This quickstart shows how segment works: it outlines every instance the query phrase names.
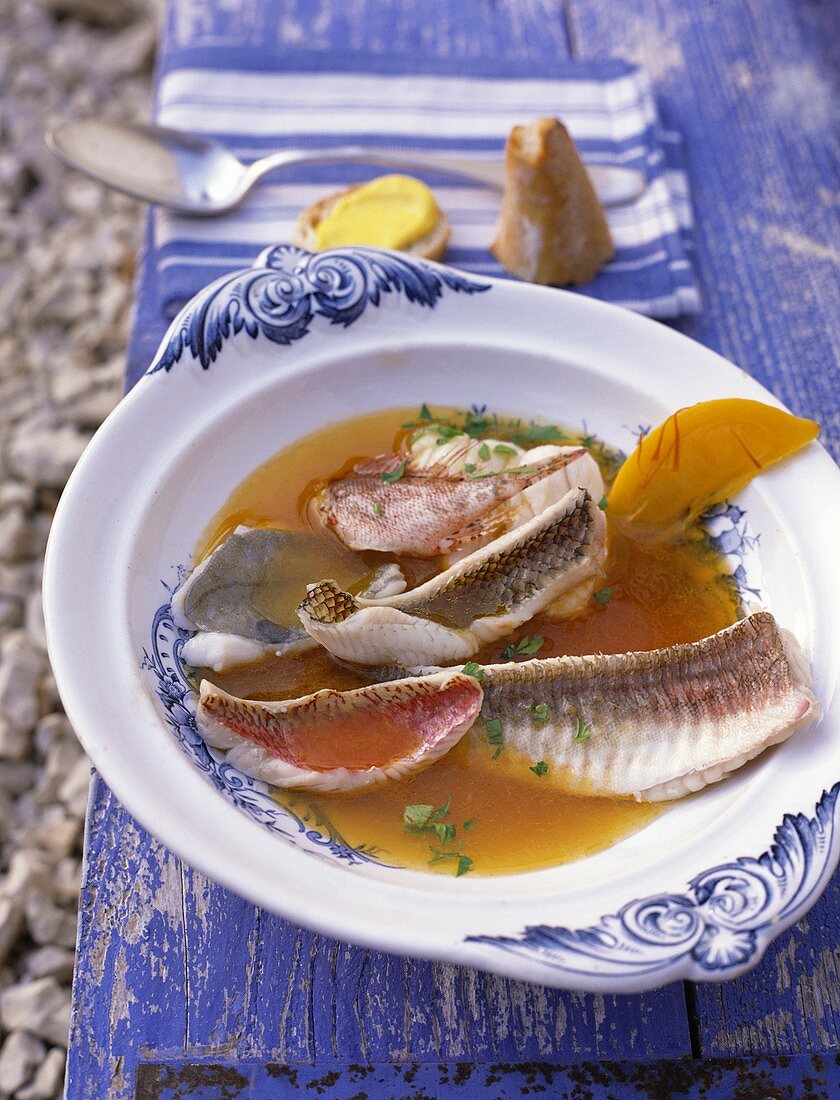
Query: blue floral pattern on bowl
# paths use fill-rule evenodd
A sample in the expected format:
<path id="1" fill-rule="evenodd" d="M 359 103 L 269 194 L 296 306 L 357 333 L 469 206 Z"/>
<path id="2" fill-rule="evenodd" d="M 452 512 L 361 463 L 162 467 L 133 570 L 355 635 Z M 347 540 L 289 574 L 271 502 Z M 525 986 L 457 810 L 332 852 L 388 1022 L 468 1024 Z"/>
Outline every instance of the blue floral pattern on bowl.
<path id="1" fill-rule="evenodd" d="M 812 817 L 786 814 L 776 833 L 771 848 L 756 859 L 744 857 L 708 870 L 691 881 L 686 894 L 656 895 L 633 901 L 588 927 L 579 929 L 542 925 L 526 928 L 520 936 L 469 936 L 467 940 L 528 957 L 569 975 L 595 973 L 600 977 L 632 974 L 649 978 L 689 957 L 710 977 L 721 978 L 727 970 L 738 970 L 763 947 L 761 933 L 782 922 L 790 923 L 818 897 L 830 872 L 840 837 L 838 806 L 840 782 L 823 794 Z"/>
<path id="2" fill-rule="evenodd" d="M 157 695 L 163 708 L 165 720 L 183 750 L 218 791 L 264 826 L 293 844 L 310 852 L 323 853 L 350 864 L 380 862 L 373 847 L 350 845 L 327 821 L 319 821 L 312 825 L 272 798 L 266 784 L 255 780 L 228 764 L 223 754 L 207 745 L 199 733 L 195 717 L 194 690 L 186 675 L 180 652 L 189 634 L 175 626 L 172 618 L 171 597 L 174 590 L 165 586 L 170 597 L 156 611 L 152 625 L 149 647 L 144 649 L 141 667 L 153 676 Z"/>
<path id="3" fill-rule="evenodd" d="M 491 285 L 468 278 L 454 269 L 430 266 L 420 261 L 368 248 L 336 249 L 317 255 L 288 244 L 266 249 L 250 269 L 239 270 L 217 281 L 194 299 L 179 315 L 174 332 L 146 373 L 169 372 L 187 349 L 206 371 L 216 358 L 226 340 L 243 331 L 254 340 L 259 334 L 279 345 L 288 345 L 307 336 L 316 317 L 345 328 L 357 321 L 369 306 L 378 307 L 386 294 L 399 294 L 412 304 L 433 309 L 446 291 L 471 295 L 489 290 Z"/>

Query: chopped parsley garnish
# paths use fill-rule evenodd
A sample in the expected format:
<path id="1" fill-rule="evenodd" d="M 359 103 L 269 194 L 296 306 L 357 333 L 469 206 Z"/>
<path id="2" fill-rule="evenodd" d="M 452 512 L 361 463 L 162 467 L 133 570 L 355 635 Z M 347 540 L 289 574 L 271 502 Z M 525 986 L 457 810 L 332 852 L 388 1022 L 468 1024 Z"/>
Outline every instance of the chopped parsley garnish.
<path id="1" fill-rule="evenodd" d="M 425 804 L 405 805 L 403 813 L 403 827 L 405 831 L 416 834 L 433 833 L 441 845 L 448 846 L 456 843 L 457 829 L 455 823 L 442 820 L 449 815 L 451 805 L 450 796 L 441 807 Z M 462 853 L 462 846 L 459 841 L 455 851 L 428 845 L 434 857 L 428 861 L 430 866 L 447 859 L 457 859 L 456 877 L 466 873 L 473 865 L 472 859 Z M 477 823 L 477 819 L 470 819 L 463 823 L 463 830 L 469 830 Z"/>
<path id="2" fill-rule="evenodd" d="M 461 434 L 458 429 L 448 425 L 442 424 L 438 424 L 435 429 L 438 435 L 437 445 L 441 445 Z"/>
<path id="3" fill-rule="evenodd" d="M 514 437 L 514 441 L 518 444 L 534 442 L 547 442 L 563 440 L 567 438 L 564 432 L 554 425 L 548 425 L 532 424 L 520 432 Z"/>
<path id="4" fill-rule="evenodd" d="M 593 598 L 600 605 L 605 606 L 610 603 L 613 593 L 612 587 L 606 586 L 595 592 Z"/>
<path id="5" fill-rule="evenodd" d="M 469 819 L 463 823 L 463 830 L 467 831 L 473 828 L 478 823 L 477 819 Z"/>
<path id="6" fill-rule="evenodd" d="M 403 429 L 415 428 L 422 424 L 433 420 L 433 416 L 427 404 L 423 403 L 420 408 L 417 418 L 408 422 L 402 424 Z"/>
<path id="7" fill-rule="evenodd" d="M 463 667 L 461 671 L 466 675 L 470 676 L 479 681 L 483 680 L 484 670 L 482 666 L 475 662 L 469 661 Z"/>
<path id="8" fill-rule="evenodd" d="M 478 457 L 483 461 L 489 460 L 491 456 L 489 447 L 486 443 L 482 443 L 478 450 Z"/>
<path id="9" fill-rule="evenodd" d="M 380 517 L 383 513 L 383 506 L 381 502 L 375 502 L 372 507 L 373 514 Z"/>
<path id="10" fill-rule="evenodd" d="M 497 746 L 493 759 L 497 759 L 501 752 L 504 742 L 504 735 L 501 721 L 497 718 L 492 718 L 487 720 L 486 725 L 486 731 L 489 744 Z"/>
<path id="11" fill-rule="evenodd" d="M 474 861 L 469 857 L 463 854 L 460 854 L 456 871 L 456 877 L 459 877 L 471 870 Z"/>
<path id="12" fill-rule="evenodd" d="M 406 464 L 406 460 L 403 460 L 394 470 L 380 473 L 380 476 L 383 481 L 389 484 L 393 484 L 405 475 Z"/>
<path id="13" fill-rule="evenodd" d="M 605 494 L 598 503 L 598 508 L 604 511 L 607 509 L 607 498 Z"/>
<path id="14" fill-rule="evenodd" d="M 406 831 L 413 832 L 419 832 L 424 830 L 429 824 L 436 811 L 434 806 L 423 804 L 406 805 L 403 812 L 403 826 Z"/>
<path id="15" fill-rule="evenodd" d="M 579 717 L 576 717 L 576 731 L 574 737 L 574 741 L 581 743 L 589 739 L 591 735 L 591 730 L 588 724 Z"/>
<path id="16" fill-rule="evenodd" d="M 433 858 L 429 860 L 429 866 L 433 865 L 445 859 L 457 859 L 458 861 L 455 873 L 457 878 L 469 871 L 473 865 L 473 861 L 470 857 L 458 852 L 445 852 L 430 845 L 430 850 L 433 854 Z"/>
<path id="17" fill-rule="evenodd" d="M 544 721 L 548 718 L 550 713 L 548 705 L 544 703 L 534 704 L 536 703 L 529 703 L 525 710 L 539 719 L 539 720 Z"/>
<path id="18" fill-rule="evenodd" d="M 516 655 L 526 655 L 531 656 L 537 653 L 541 649 L 545 642 L 545 638 L 541 636 L 524 636 L 516 643 L 509 643 L 502 652 L 501 656 L 503 660 L 510 660 Z"/>
<path id="19" fill-rule="evenodd" d="M 548 771 L 548 766 L 544 760 L 541 760 L 528 769 L 538 777 L 542 777 L 546 775 Z"/>
<path id="20" fill-rule="evenodd" d="M 471 409 L 466 413 L 464 421 L 463 430 L 465 433 L 475 438 L 482 436 L 489 426 L 490 422 L 489 418 L 482 413 Z"/>
<path id="21" fill-rule="evenodd" d="M 436 827 L 449 813 L 451 805 L 451 797 L 449 797 L 443 805 L 439 807 L 427 804 L 419 804 L 405 805 L 403 813 L 403 826 L 406 831 L 420 833 L 426 830 L 437 831 Z"/>
<path id="22" fill-rule="evenodd" d="M 504 456 L 517 454 L 517 449 L 514 447 L 504 443 L 494 445 L 493 452 L 495 454 Z"/>
<path id="23" fill-rule="evenodd" d="M 510 467 L 504 472 L 511 474 L 529 474 L 537 472 L 538 467 L 534 466 L 520 466 L 516 467 Z"/>
<path id="24" fill-rule="evenodd" d="M 476 464 L 470 463 L 466 463 L 464 467 L 465 472 L 469 474 L 474 473 L 477 468 Z"/>
<path id="25" fill-rule="evenodd" d="M 580 438 L 580 445 L 587 448 L 591 448 L 596 441 L 596 437 L 592 435 L 585 435 Z"/>

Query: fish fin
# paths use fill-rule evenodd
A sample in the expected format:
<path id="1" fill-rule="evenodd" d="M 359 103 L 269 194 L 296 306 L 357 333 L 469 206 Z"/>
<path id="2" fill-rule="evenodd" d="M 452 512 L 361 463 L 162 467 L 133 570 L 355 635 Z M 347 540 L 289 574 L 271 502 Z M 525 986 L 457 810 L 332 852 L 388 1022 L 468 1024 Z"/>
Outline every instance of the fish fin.
<path id="1" fill-rule="evenodd" d="M 494 539 L 505 533 L 509 525 L 509 507 L 506 501 L 480 516 L 475 520 L 440 540 L 439 546 L 442 554 L 448 554 L 459 551 L 476 541 L 489 538 Z"/>
<path id="2" fill-rule="evenodd" d="M 496 475 L 500 478 L 514 481 L 517 485 L 517 492 L 525 489 L 544 478 L 552 475 L 578 459 L 587 453 L 587 448 L 581 447 L 544 460 L 531 467 L 525 461 L 521 467 L 506 470 Z M 527 459 L 527 451 L 524 457 Z"/>
<path id="3" fill-rule="evenodd" d="M 408 463 L 410 457 L 409 452 L 392 453 L 379 454 L 365 459 L 353 466 L 353 472 L 361 476 L 387 473 L 394 473 L 403 462 Z"/>
<path id="4" fill-rule="evenodd" d="M 532 467 L 527 464 L 527 450 L 522 457 L 522 466 L 496 472 L 476 473 L 469 475 L 449 469 L 450 465 L 465 457 L 469 450 L 468 444 L 463 450 L 454 453 L 445 463 L 415 471 L 410 468 L 410 461 L 406 471 L 415 476 L 435 477 L 461 481 L 465 480 L 480 479 L 512 486 L 513 493 L 524 490 L 536 482 L 555 473 L 587 453 L 586 448 L 581 447 L 541 461 Z"/>
<path id="5" fill-rule="evenodd" d="M 431 464 L 419 465 L 410 452 L 406 467 L 406 473 L 413 477 L 422 478 L 433 478 L 445 480 L 464 480 L 463 463 L 469 453 L 472 440 L 452 451 L 446 458 Z"/>
<path id="6" fill-rule="evenodd" d="M 441 553 L 447 554 L 457 552 L 476 541 L 489 538 L 496 538 L 505 533 L 509 525 L 510 496 L 503 502 L 456 531 L 440 540 Z M 571 462 L 586 453 L 586 448 L 580 448 L 543 461 L 530 473 L 511 473 L 503 471 L 493 476 L 515 484 L 515 491 L 512 496 L 562 469 Z"/>

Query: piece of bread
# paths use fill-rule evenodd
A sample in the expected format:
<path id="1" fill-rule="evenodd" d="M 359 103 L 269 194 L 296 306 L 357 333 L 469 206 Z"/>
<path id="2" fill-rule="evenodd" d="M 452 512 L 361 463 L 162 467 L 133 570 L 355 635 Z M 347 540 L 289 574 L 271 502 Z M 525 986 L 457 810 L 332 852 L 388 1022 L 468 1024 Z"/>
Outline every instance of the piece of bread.
<path id="1" fill-rule="evenodd" d="M 530 282 L 555 285 L 580 284 L 588 282 L 615 253 L 604 213 L 585 168 L 565 127 L 555 118 L 541 118 L 526 126 L 514 126 L 508 139 L 505 158 L 505 186 L 499 224 L 491 250 L 502 265 L 511 273 Z"/>
<path id="2" fill-rule="evenodd" d="M 359 184 L 330 195 L 312 204 L 300 213 L 292 235 L 292 243 L 310 251 L 318 251 L 316 228 L 320 221 L 328 217 L 338 200 L 363 186 Z M 438 208 L 436 225 L 429 232 L 401 251 L 432 260 L 440 260 L 446 249 L 451 233 L 451 228 L 445 215 Z M 368 242 L 359 241 L 355 244 L 362 245 Z"/>

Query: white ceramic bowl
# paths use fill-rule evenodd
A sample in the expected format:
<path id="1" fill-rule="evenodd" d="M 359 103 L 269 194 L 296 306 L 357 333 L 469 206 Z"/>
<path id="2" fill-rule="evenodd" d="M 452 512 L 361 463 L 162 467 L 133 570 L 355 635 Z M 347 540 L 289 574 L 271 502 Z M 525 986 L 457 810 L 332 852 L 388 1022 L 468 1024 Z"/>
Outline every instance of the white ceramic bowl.
<path id="1" fill-rule="evenodd" d="M 95 765 L 130 812 L 183 859 L 255 903 L 328 934 L 384 950 L 469 964 L 528 980 L 590 991 L 631 992 L 679 978 L 720 979 L 753 966 L 770 940 L 811 906 L 837 863 L 840 736 L 835 688 L 840 654 L 834 624 L 840 619 L 840 577 L 827 547 L 838 545 L 840 475 L 818 444 L 755 481 L 714 523 L 740 584 L 798 635 L 812 658 L 823 721 L 608 850 L 574 864 L 515 876 L 452 878 L 386 866 L 297 820 L 202 744 L 177 656 L 183 639 L 168 617 L 168 599 L 204 527 L 240 480 L 283 446 L 329 421 L 399 404 L 483 405 L 507 413 L 580 424 L 614 444 L 631 448 L 639 425 L 655 423 L 680 406 L 727 395 L 778 403 L 763 388 L 719 356 L 655 322 L 583 297 L 512 282 L 479 281 L 443 267 L 376 250 L 348 249 L 315 256 L 284 246 L 262 254 L 254 268 L 220 279 L 200 293 L 174 322 L 148 372 L 98 432 L 70 480 L 55 520 L 46 562 L 45 607 L 51 658 L 67 712 Z"/>

